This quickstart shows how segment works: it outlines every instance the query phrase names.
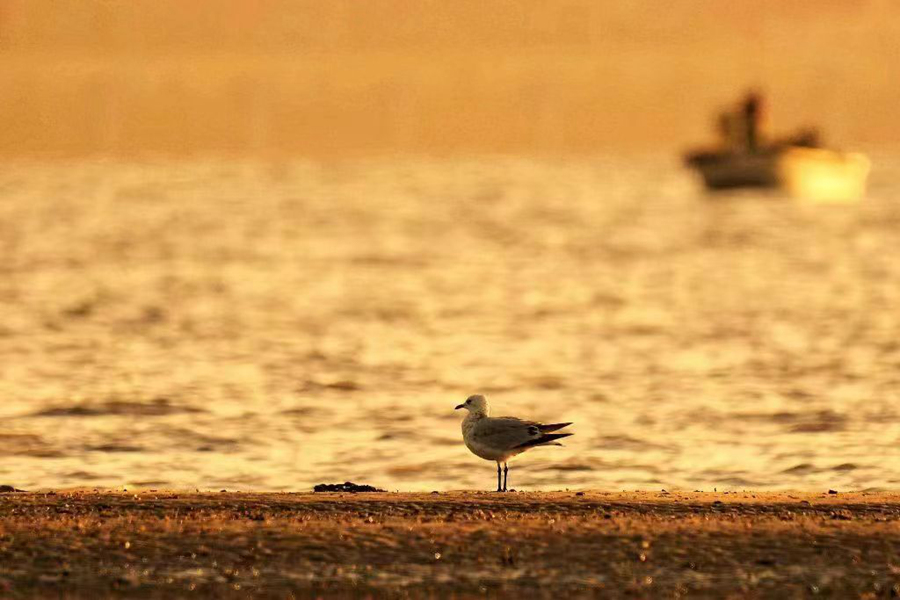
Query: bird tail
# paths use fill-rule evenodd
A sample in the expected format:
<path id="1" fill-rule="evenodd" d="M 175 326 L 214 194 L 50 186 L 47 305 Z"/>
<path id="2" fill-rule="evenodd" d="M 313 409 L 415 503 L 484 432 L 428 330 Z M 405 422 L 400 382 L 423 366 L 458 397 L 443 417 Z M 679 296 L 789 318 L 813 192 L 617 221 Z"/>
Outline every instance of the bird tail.
<path id="1" fill-rule="evenodd" d="M 515 449 L 522 449 L 536 446 L 547 445 L 562 445 L 558 443 L 553 443 L 555 440 L 567 437 L 573 435 L 572 433 L 565 433 L 563 434 L 545 434 L 538 438 L 528 441 L 517 446 L 515 446 Z"/>
<path id="2" fill-rule="evenodd" d="M 559 430 L 568 426 L 572 424 L 570 421 L 566 423 L 546 424 L 539 424 L 538 427 L 541 433 L 547 433 Z"/>

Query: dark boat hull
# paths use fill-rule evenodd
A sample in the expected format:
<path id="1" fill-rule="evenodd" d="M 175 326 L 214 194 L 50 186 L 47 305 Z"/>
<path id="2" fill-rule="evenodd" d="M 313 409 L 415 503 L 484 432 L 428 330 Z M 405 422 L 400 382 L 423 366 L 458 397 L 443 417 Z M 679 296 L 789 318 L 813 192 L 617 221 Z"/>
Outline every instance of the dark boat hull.
<path id="1" fill-rule="evenodd" d="M 707 188 L 715 190 L 747 187 L 770 188 L 775 187 L 779 184 L 778 173 L 778 164 L 781 152 L 770 152 L 751 154 L 744 154 L 720 152 L 695 152 L 686 156 L 686 163 L 699 172 Z"/>

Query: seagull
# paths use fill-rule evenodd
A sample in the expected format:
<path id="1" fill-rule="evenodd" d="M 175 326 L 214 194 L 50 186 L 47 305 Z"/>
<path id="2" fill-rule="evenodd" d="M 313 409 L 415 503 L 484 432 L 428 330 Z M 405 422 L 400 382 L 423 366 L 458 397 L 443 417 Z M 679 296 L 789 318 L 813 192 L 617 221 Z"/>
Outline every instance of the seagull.
<path id="1" fill-rule="evenodd" d="M 550 445 L 563 446 L 556 440 L 573 435 L 572 433 L 549 433 L 567 427 L 573 423 L 542 424 L 511 417 L 490 417 L 488 403 L 483 395 L 471 395 L 463 404 L 457 405 L 455 409 L 465 409 L 469 412 L 462 422 L 463 439 L 468 449 L 477 456 L 497 463 L 497 492 L 507 492 L 508 465 L 507 460 L 533 447 Z M 501 489 L 501 462 L 503 466 L 503 480 Z"/>

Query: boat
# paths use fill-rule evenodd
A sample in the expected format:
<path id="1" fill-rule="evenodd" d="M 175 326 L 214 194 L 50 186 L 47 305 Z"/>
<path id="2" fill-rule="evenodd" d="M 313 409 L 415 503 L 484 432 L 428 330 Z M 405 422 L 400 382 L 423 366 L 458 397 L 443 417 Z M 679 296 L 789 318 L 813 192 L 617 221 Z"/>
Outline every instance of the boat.
<path id="1" fill-rule="evenodd" d="M 779 189 L 793 197 L 816 202 L 850 202 L 859 200 L 864 196 L 870 165 L 869 159 L 863 154 L 822 148 L 816 129 L 801 130 L 789 137 L 768 141 L 760 134 L 759 120 L 763 104 L 761 95 L 751 91 L 739 105 L 720 113 L 718 122 L 720 138 L 719 147 L 688 152 L 685 156 L 685 164 L 699 173 L 706 188 L 710 190 L 726 190 L 738 188 L 762 188 Z"/>
<path id="2" fill-rule="evenodd" d="M 757 153 L 746 153 L 703 151 L 691 153 L 686 158 L 686 163 L 699 172 L 707 189 L 714 190 L 726 190 L 740 188 L 763 188 L 780 189 L 795 198 L 817 202 L 851 202 L 860 200 L 865 194 L 866 184 L 871 164 L 865 154 L 799 146 L 785 146 Z"/>

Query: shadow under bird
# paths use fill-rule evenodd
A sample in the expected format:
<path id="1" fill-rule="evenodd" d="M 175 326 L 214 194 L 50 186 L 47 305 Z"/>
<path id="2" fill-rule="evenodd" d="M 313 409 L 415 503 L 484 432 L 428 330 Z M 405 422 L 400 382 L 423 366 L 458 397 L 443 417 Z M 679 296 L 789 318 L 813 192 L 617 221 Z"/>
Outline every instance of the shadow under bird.
<path id="1" fill-rule="evenodd" d="M 472 395 L 455 409 L 466 409 L 468 414 L 462 422 L 463 439 L 468 449 L 477 456 L 497 463 L 497 491 L 507 491 L 508 468 L 507 460 L 531 448 L 550 445 L 563 446 L 557 440 L 573 435 L 572 433 L 550 433 L 570 426 L 570 422 L 565 423 L 543 424 L 512 417 L 491 417 L 488 403 L 483 395 Z M 501 487 L 501 463 L 503 476 Z"/>

